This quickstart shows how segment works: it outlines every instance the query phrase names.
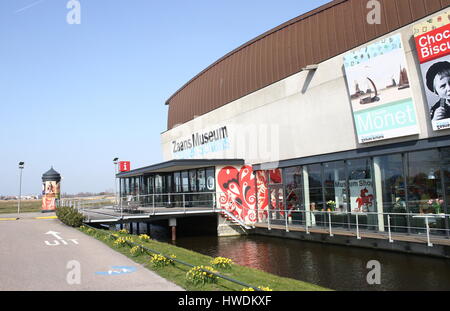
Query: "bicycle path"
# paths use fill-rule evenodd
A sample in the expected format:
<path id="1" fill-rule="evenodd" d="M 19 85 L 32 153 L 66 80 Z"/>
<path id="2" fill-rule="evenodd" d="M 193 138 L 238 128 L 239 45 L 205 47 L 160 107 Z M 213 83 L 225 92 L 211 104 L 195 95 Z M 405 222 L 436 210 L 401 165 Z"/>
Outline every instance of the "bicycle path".
<path id="1" fill-rule="evenodd" d="M 28 213 L 30 214 L 21 214 L 19 220 L 8 220 L 0 221 L 0 291 L 179 291 L 183 289 L 123 255 L 115 251 L 101 242 L 73 228 L 64 225 L 58 220 L 49 218 L 55 214 Z M 13 218 L 17 215 L 0 215 L 4 219 Z M 35 217 L 46 217 L 47 219 L 39 219 Z"/>

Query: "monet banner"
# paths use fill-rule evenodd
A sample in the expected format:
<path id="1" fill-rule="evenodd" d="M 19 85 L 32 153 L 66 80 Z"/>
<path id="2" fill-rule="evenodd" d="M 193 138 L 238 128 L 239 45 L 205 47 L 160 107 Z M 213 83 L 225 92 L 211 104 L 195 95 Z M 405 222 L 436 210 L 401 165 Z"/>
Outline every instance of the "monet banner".
<path id="1" fill-rule="evenodd" d="M 436 131 L 450 128 L 450 12 L 446 12 L 432 18 L 427 19 L 425 22 L 414 25 L 413 28 L 418 56 L 420 63 L 427 100 L 429 115 L 433 129 Z"/>
<path id="2" fill-rule="evenodd" d="M 400 33 L 369 45 L 361 49 L 349 53 L 344 56 L 344 65 L 358 139 L 359 143 L 365 143 L 409 135 L 418 134 L 419 130 L 415 107 L 409 83 L 409 79 L 402 39 Z"/>

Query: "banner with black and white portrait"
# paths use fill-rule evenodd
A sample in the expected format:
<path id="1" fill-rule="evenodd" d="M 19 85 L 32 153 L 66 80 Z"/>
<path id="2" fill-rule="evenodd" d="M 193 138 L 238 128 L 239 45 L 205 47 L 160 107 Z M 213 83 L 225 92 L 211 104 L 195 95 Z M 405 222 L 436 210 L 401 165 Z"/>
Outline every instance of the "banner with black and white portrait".
<path id="1" fill-rule="evenodd" d="M 417 51 L 421 69 L 427 100 L 429 116 L 434 131 L 442 130 L 450 128 L 450 12 L 449 11 L 429 19 L 422 23 L 417 24 L 413 27 Z"/>

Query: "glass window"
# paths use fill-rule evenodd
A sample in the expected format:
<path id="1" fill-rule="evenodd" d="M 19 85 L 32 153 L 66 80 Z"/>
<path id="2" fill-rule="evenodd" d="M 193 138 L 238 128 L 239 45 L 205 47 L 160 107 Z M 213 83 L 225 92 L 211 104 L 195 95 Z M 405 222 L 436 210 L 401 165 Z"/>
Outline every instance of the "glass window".
<path id="1" fill-rule="evenodd" d="M 206 169 L 206 181 L 207 191 L 215 191 L 215 168 L 210 168 Z"/>
<path id="2" fill-rule="evenodd" d="M 164 176 L 164 193 L 172 193 L 172 174 L 168 174 Z"/>
<path id="3" fill-rule="evenodd" d="M 190 191 L 193 192 L 197 192 L 197 181 L 196 170 L 191 170 L 189 171 L 189 175 Z"/>
<path id="4" fill-rule="evenodd" d="M 153 194 L 154 192 L 154 187 L 153 183 L 154 179 L 153 176 L 148 176 L 147 179 L 147 190 L 148 194 Z"/>
<path id="5" fill-rule="evenodd" d="M 141 194 L 146 195 L 148 194 L 148 181 L 147 176 L 141 176 Z"/>
<path id="6" fill-rule="evenodd" d="M 129 191 L 130 189 L 130 194 L 134 196 L 135 194 L 135 178 L 133 177 L 131 178 L 130 179 L 130 186 Z"/>
<path id="7" fill-rule="evenodd" d="M 335 162 L 329 162 L 323 164 L 324 176 L 324 186 L 325 198 L 326 206 L 332 211 L 347 211 L 347 186 L 345 170 L 345 161 L 337 161 Z"/>
<path id="8" fill-rule="evenodd" d="M 181 183 L 181 173 L 179 172 L 175 172 L 174 175 L 174 182 L 175 192 L 180 193 L 178 192 L 182 192 Z"/>
<path id="9" fill-rule="evenodd" d="M 376 212 L 375 208 L 374 199 L 374 190 L 372 178 L 371 161 L 368 157 L 364 159 L 360 159 L 352 160 L 347 161 L 349 185 L 350 199 L 350 207 L 352 212 Z"/>
<path id="10" fill-rule="evenodd" d="M 403 166 L 403 159 L 401 154 L 394 154 L 374 158 L 374 164 L 379 167 L 382 192 L 382 194 L 383 210 L 386 213 L 406 213 L 406 197 L 405 180 Z"/>
<path id="11" fill-rule="evenodd" d="M 163 192 L 163 185 L 162 176 L 160 175 L 155 175 L 155 193 L 159 193 L 159 194 Z"/>
<path id="12" fill-rule="evenodd" d="M 206 184 L 205 171 L 204 169 L 201 169 L 197 170 L 197 175 L 198 187 L 198 191 L 205 191 L 206 189 Z"/>
<path id="13" fill-rule="evenodd" d="M 388 222 L 387 215 L 384 215 L 384 225 L 390 224 L 390 230 L 396 232 L 406 232 L 408 227 L 407 222 L 407 216 L 400 215 L 407 212 L 406 205 L 406 198 L 405 179 L 403 158 L 401 154 L 394 154 L 392 155 L 387 155 L 374 158 L 374 180 L 379 179 L 381 193 L 377 193 L 377 200 L 382 202 L 383 213 L 390 213 Z"/>
<path id="14" fill-rule="evenodd" d="M 275 170 L 270 170 L 268 171 L 269 179 L 269 184 L 281 184 L 282 182 L 282 178 L 281 169 L 273 169 Z"/>
<path id="15" fill-rule="evenodd" d="M 315 164 L 313 165 L 308 165 L 307 167 L 308 173 L 309 187 L 310 211 L 318 210 L 322 210 L 324 207 L 322 187 L 322 179 L 321 164 Z"/>
<path id="16" fill-rule="evenodd" d="M 303 202 L 303 182 L 302 167 L 292 167 L 284 169 L 285 182 L 286 188 L 286 199 L 287 209 L 289 210 L 291 209 L 300 210 Z"/>
<path id="17" fill-rule="evenodd" d="M 450 201 L 450 148 L 443 148 L 441 151 L 441 156 L 443 168 L 444 188 L 446 196 L 444 200 L 448 203 L 444 207 L 444 211 L 441 211 L 447 214 L 449 213 L 449 210 L 447 206 Z"/>
<path id="18" fill-rule="evenodd" d="M 433 207 L 433 205 L 428 203 L 431 200 L 443 200 L 443 193 L 441 185 L 440 162 L 438 150 L 434 149 L 435 150 L 429 150 L 417 152 L 412 152 L 407 154 L 408 160 L 408 172 L 407 176 L 408 192 L 408 205 L 410 213 L 434 213 L 438 211 L 438 209 Z"/>
<path id="19" fill-rule="evenodd" d="M 135 179 L 134 191 L 134 195 L 136 195 L 140 194 L 140 178 L 138 177 L 133 178 Z"/>
<path id="20" fill-rule="evenodd" d="M 189 184 L 188 171 L 184 171 L 182 172 L 181 173 L 182 190 L 184 192 L 189 192 Z"/>
<path id="21" fill-rule="evenodd" d="M 141 195 L 145 194 L 146 188 L 144 182 L 144 176 L 139 176 L 139 192 Z"/>

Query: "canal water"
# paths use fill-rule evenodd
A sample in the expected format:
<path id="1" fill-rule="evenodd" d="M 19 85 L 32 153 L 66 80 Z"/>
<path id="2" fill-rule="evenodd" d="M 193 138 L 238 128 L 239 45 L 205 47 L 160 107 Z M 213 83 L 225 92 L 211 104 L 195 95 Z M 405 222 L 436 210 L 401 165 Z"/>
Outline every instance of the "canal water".
<path id="1" fill-rule="evenodd" d="M 192 250 L 213 257 L 220 256 L 230 258 L 237 264 L 259 269 L 280 276 L 287 277 L 319 285 L 331 289 L 345 291 L 373 290 L 377 291 L 390 290 L 434 291 L 441 290 L 450 290 L 450 260 L 416 255 L 318 243 L 289 239 L 254 235 L 237 237 L 193 236 L 188 237 L 178 236 L 176 242 L 171 242 L 167 226 L 159 226 L 151 225 L 150 235 L 157 240 L 172 243 L 177 246 Z M 367 274 L 371 271 L 367 267 L 367 263 L 372 260 L 377 260 L 381 265 L 381 285 L 368 285 L 367 280 Z"/>
<path id="2" fill-rule="evenodd" d="M 450 260 L 398 253 L 301 241 L 256 235 L 254 236 L 230 237 L 185 237 L 179 239 L 174 243 L 178 246 L 192 250 L 212 257 L 221 256 L 230 258 L 238 264 L 259 269 L 270 273 L 311 283 L 335 290 L 351 291 L 366 290 L 416 290 L 425 291 L 450 290 Z M 370 269 L 365 268 L 370 260 L 378 260 L 381 265 L 381 285 L 369 285 L 366 279 Z"/>

